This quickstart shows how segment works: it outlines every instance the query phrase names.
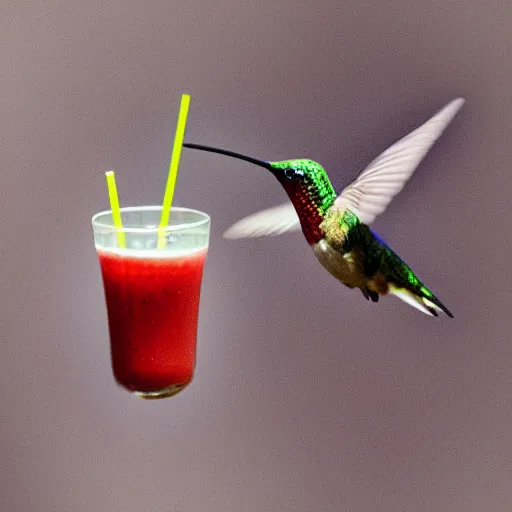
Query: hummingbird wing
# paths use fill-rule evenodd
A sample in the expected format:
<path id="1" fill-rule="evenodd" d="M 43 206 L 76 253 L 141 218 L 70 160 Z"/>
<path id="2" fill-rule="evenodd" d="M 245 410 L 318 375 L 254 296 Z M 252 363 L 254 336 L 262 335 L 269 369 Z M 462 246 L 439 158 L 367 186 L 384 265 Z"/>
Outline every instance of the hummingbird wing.
<path id="1" fill-rule="evenodd" d="M 349 209 L 355 213 L 364 224 L 371 224 L 377 216 L 384 212 L 391 201 L 402 189 L 426 154 L 454 117 L 465 102 L 464 98 L 458 98 L 453 100 L 422 125 L 392 145 L 371 162 L 361 173 L 356 180 L 346 187 L 335 201 L 335 206 L 341 209 Z"/>
<path id="2" fill-rule="evenodd" d="M 228 230 L 224 232 L 223 237 L 229 239 L 268 236 L 276 236 L 288 231 L 296 231 L 300 230 L 300 222 L 292 202 L 288 202 L 277 206 L 263 210 L 243 218 L 231 226 Z"/>

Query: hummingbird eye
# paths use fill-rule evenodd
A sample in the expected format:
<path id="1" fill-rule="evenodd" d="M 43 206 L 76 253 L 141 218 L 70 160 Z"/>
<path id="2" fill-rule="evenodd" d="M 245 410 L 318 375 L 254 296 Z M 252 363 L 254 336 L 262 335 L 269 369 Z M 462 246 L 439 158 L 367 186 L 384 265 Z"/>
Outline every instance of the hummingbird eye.
<path id="1" fill-rule="evenodd" d="M 301 176 L 303 176 L 303 171 L 294 167 L 289 167 L 285 169 L 284 174 L 287 179 L 292 179 L 297 178 Z"/>

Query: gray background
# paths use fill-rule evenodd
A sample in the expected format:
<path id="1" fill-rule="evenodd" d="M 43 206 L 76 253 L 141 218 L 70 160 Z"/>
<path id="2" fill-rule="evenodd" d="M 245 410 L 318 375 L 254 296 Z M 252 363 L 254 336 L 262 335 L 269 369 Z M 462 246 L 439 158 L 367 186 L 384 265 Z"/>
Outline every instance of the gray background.
<path id="1" fill-rule="evenodd" d="M 512 304 L 510 288 L 511 217 L 512 11 L 506 1 L 375 2 L 371 1 L 170 1 L 68 2 L 30 0 L 0 4 L 0 225 L 2 264 L 0 315 L 0 510 L 25 512 L 349 511 L 510 511 L 512 496 Z M 205 271 L 200 320 L 197 374 L 190 388 L 175 398 L 152 403 L 136 399 L 116 386 L 111 373 L 104 295 L 89 222 L 92 214 L 109 206 L 103 172 L 115 167 L 122 204 L 155 204 L 161 201 L 180 98 L 184 91 L 192 96 L 187 135 L 189 141 L 222 146 L 266 159 L 309 157 L 323 163 L 337 188 L 344 186 L 378 153 L 421 123 L 452 98 L 462 94 L 468 102 L 404 190 L 374 227 L 456 314 L 434 320 L 390 297 L 375 305 L 339 284 L 318 264 L 300 233 L 267 240 L 224 241 L 220 234 L 237 218 L 286 199 L 274 178 L 257 167 L 218 156 L 184 150 L 174 204 L 206 210 L 213 218 L 211 247 Z"/>

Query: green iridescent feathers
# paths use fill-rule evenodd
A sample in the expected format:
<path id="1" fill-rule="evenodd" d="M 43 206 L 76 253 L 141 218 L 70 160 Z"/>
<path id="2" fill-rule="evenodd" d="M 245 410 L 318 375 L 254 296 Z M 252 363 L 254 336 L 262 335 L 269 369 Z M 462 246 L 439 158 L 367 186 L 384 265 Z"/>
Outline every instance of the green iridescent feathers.
<path id="1" fill-rule="evenodd" d="M 344 227 L 347 232 L 342 250 L 346 253 L 359 250 L 362 255 L 362 264 L 364 275 L 370 280 L 379 274 L 385 277 L 385 282 L 397 290 L 403 289 L 418 297 L 423 297 L 443 311 L 449 316 L 454 317 L 451 313 L 440 301 L 420 280 L 409 266 L 377 235 L 366 225 L 362 223 L 351 213 L 347 211 L 339 221 Z M 437 314 L 429 306 L 424 304 L 433 315 Z M 389 291 L 382 289 L 381 294 Z"/>
<path id="2" fill-rule="evenodd" d="M 295 159 L 276 162 L 270 162 L 270 166 L 274 169 L 280 169 L 284 171 L 284 180 L 289 179 L 289 180 L 298 179 L 303 180 L 304 184 L 322 215 L 332 206 L 336 197 L 336 193 L 323 167 L 318 163 L 308 159 Z"/>

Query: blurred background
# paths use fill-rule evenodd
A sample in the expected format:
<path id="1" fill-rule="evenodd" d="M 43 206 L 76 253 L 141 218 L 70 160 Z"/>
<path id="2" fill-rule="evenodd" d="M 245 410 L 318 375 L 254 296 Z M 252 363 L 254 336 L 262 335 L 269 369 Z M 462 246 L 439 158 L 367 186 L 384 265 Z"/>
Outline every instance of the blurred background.
<path id="1" fill-rule="evenodd" d="M 512 496 L 512 302 L 510 284 L 512 153 L 512 12 L 507 2 L 462 0 L 426 2 L 346 0 L 236 2 L 232 0 L 175 2 L 27 0 L 0 4 L 0 230 L 2 259 L 0 313 L 0 509 L 7 512 L 372 511 L 510 511 Z M 91 215 L 109 206 L 104 171 L 115 168 L 122 205 L 161 203 L 181 94 L 192 95 L 186 140 L 216 145 L 269 160 L 308 157 L 323 163 L 338 190 L 350 182 L 372 158 L 427 119 L 452 98 L 464 95 L 466 104 L 402 192 L 373 227 L 410 264 L 456 316 L 433 319 L 391 297 L 374 304 L 341 285 L 320 266 L 300 233 L 269 239 L 228 241 L 220 234 L 238 218 L 286 200 L 274 177 L 260 168 L 219 156 L 184 150 L 174 204 L 204 210 L 212 216 L 212 235 L 201 300 L 197 370 L 193 385 L 174 398 L 146 403 L 117 387 L 112 376 L 102 283 L 92 237 Z"/>

